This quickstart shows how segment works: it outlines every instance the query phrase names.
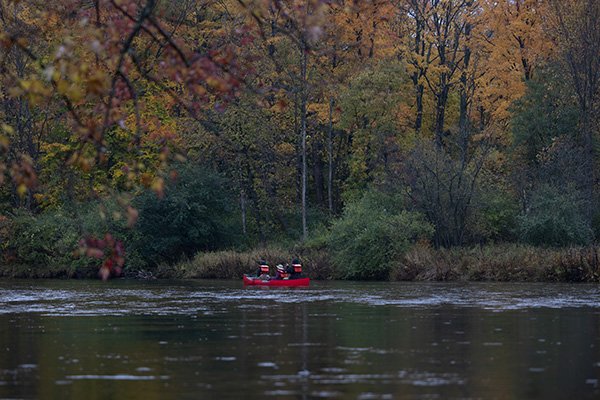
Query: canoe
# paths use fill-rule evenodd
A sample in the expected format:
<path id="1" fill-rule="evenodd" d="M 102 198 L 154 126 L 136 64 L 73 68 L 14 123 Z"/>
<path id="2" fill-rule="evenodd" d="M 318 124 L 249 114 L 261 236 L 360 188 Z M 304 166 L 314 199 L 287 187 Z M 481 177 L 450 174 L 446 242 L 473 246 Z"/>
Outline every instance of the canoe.
<path id="1" fill-rule="evenodd" d="M 267 286 L 290 287 L 305 286 L 309 286 L 310 279 L 308 278 L 289 279 L 277 280 L 270 280 L 266 281 L 255 278 L 247 277 L 249 276 L 244 275 L 243 278 L 244 285 L 254 285 Z"/>

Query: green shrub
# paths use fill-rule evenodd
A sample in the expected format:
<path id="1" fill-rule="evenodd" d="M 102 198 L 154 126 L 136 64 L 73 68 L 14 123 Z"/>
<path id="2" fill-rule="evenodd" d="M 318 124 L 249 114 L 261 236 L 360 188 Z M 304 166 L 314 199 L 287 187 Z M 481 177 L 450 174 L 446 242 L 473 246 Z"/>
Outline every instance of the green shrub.
<path id="1" fill-rule="evenodd" d="M 134 203 L 139 212 L 139 218 L 136 225 L 133 245 L 147 265 L 157 265 L 161 263 L 172 263 L 177 261 L 183 256 L 192 257 L 197 251 L 208 251 L 225 247 L 236 239 L 232 223 L 232 213 L 233 197 L 227 190 L 228 184 L 225 179 L 202 168 L 188 165 L 179 168 L 180 175 L 176 181 L 168 184 L 163 198 L 158 198 L 154 192 L 145 193 L 138 197 Z"/>
<path id="2" fill-rule="evenodd" d="M 391 264 L 396 260 L 418 239 L 430 237 L 433 233 L 433 228 L 419 213 L 402 210 L 400 205 L 401 201 L 396 197 L 374 192 L 368 192 L 358 201 L 348 204 L 343 216 L 333 224 L 329 238 L 329 248 L 334 262 L 344 278 L 349 279 L 388 279 Z"/>
<path id="3" fill-rule="evenodd" d="M 72 257 L 77 238 L 73 236 L 73 227 L 70 219 L 65 216 L 62 211 L 36 216 L 24 211 L 19 211 L 13 217 L 10 229 L 9 248 L 13 250 L 16 259 L 20 263 L 38 267 L 44 267 L 51 264 L 63 264 L 68 262 Z"/>
<path id="4" fill-rule="evenodd" d="M 593 237 L 592 230 L 583 212 L 584 205 L 578 192 L 570 187 L 563 190 L 547 185 L 543 185 L 532 195 L 528 212 L 519 216 L 518 221 L 518 227 L 520 238 L 524 241 L 534 245 L 562 247 L 572 244 L 589 244 Z"/>
<path id="5" fill-rule="evenodd" d="M 2 249 L 6 263 L 18 266 L 19 276 L 29 277 L 76 276 L 95 276 L 101 260 L 78 256 L 79 241 L 87 236 L 102 237 L 108 232 L 124 243 L 126 255 L 126 269 L 139 269 L 145 266 L 132 240 L 135 235 L 135 231 L 127 228 L 123 210 L 113 200 L 101 204 L 94 202 L 72 205 L 72 207 L 56 208 L 36 215 L 24 210 L 17 210 L 8 220 L 3 238 Z"/>
<path id="6" fill-rule="evenodd" d="M 94 260 L 76 257 L 74 253 L 77 248 L 81 235 L 74 218 L 66 210 L 59 209 L 51 212 L 35 215 L 25 211 L 17 211 L 12 217 L 8 228 L 9 234 L 5 244 L 5 252 L 11 256 L 9 262 L 26 267 L 28 271 L 22 272 L 29 277 L 44 277 L 81 275 L 80 269 L 86 269 Z"/>
<path id="7" fill-rule="evenodd" d="M 474 214 L 473 221 L 469 228 L 473 231 L 473 236 L 477 239 L 485 241 L 489 240 L 496 241 L 509 241 L 514 239 L 515 231 L 519 209 L 517 201 L 510 194 L 503 191 L 491 188 L 486 188 L 480 195 L 478 202 L 480 205 Z"/>
<path id="8" fill-rule="evenodd" d="M 10 263 L 41 271 L 59 267 L 68 275 L 79 273 L 79 269 L 92 266 L 98 267 L 100 260 L 74 256 L 79 240 L 88 236 L 103 237 L 107 232 L 124 243 L 126 256 L 125 268 L 129 271 L 143 270 L 161 263 L 173 263 L 183 255 L 190 256 L 200 250 L 211 250 L 226 246 L 237 239 L 232 228 L 231 197 L 224 188 L 228 186 L 222 177 L 203 169 L 184 166 L 179 169 L 181 178 L 167 186 L 165 197 L 160 199 L 153 193 L 144 193 L 132 202 L 139 212 L 138 223 L 132 228 L 128 228 L 124 208 L 115 200 L 107 199 L 100 203 L 74 204 L 61 208 L 52 209 L 37 215 L 18 210 L 8 221 L 2 250 Z"/>

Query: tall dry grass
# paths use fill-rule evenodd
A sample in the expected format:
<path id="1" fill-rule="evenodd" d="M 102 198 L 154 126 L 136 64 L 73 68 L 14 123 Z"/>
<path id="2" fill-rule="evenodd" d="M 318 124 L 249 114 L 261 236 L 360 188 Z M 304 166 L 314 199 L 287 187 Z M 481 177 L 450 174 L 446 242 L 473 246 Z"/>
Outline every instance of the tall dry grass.
<path id="1" fill-rule="evenodd" d="M 179 278 L 224 279 L 240 279 L 243 274 L 253 274 L 257 268 L 259 260 L 267 260 L 274 274 L 276 264 L 290 263 L 292 259 L 296 257 L 300 259 L 303 265 L 303 270 L 305 274 L 313 279 L 331 279 L 335 277 L 327 255 L 325 251 L 300 248 L 293 250 L 287 250 L 275 247 L 255 249 L 246 252 L 226 251 L 199 253 L 191 259 L 183 261 L 171 267 L 164 267 L 157 275 Z"/>
<path id="2" fill-rule="evenodd" d="M 595 246 L 558 249 L 543 248 L 519 244 L 498 244 L 482 246 L 445 249 L 435 249 L 425 243 L 421 243 L 414 246 L 394 263 L 390 271 L 389 280 L 396 281 L 509 281 L 534 282 L 600 282 L 600 247 Z M 274 247 L 270 247 L 243 252 L 225 251 L 197 254 L 194 258 L 179 263 L 173 266 L 160 268 L 157 272 L 157 277 L 219 279 L 238 279 L 245 273 L 253 273 L 256 269 L 258 260 L 266 259 L 274 272 L 275 264 L 290 262 L 292 258 L 297 257 L 302 261 L 305 274 L 314 279 L 333 279 L 340 278 L 325 248 L 318 249 L 299 247 L 290 250 Z"/>
<path id="3" fill-rule="evenodd" d="M 495 281 L 600 282 L 600 274 L 599 247 L 595 246 L 558 249 L 543 248 L 517 244 L 502 244 L 463 248 L 441 249 L 434 249 L 429 246 L 421 244 L 414 247 L 405 254 L 391 270 L 390 280 L 431 281 L 447 281 L 454 280 L 477 281 Z"/>

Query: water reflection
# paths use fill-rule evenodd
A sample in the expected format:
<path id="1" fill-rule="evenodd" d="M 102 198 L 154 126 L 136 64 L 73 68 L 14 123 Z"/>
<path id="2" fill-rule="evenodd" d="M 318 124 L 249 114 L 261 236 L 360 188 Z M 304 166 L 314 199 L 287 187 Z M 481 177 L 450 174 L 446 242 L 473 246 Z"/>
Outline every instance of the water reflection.
<path id="1" fill-rule="evenodd" d="M 409 398 L 597 398 L 600 394 L 600 290 L 596 285 L 395 284 L 318 283 L 306 289 L 244 289 L 239 282 L 109 282 L 0 282 L 0 398 L 129 398 L 133 399 L 206 398 L 353 398 L 364 399 Z"/>

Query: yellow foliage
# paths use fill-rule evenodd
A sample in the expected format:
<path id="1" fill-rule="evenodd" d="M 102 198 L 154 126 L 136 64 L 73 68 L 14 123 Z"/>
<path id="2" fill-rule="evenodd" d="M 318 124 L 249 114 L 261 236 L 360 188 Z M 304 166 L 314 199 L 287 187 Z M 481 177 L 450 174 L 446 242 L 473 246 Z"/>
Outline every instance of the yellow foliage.
<path id="1" fill-rule="evenodd" d="M 22 183 L 17 186 L 17 193 L 21 198 L 25 197 L 28 191 L 27 185 L 23 183 Z"/>
<path id="2" fill-rule="evenodd" d="M 9 135 L 13 134 L 14 133 L 14 129 L 9 125 L 5 123 L 1 123 L 0 126 L 1 127 L 3 132 Z"/>
<path id="3" fill-rule="evenodd" d="M 294 146 L 290 143 L 284 142 L 285 143 L 280 143 L 276 145 L 276 153 L 279 155 L 286 157 L 291 157 L 295 154 L 295 150 Z"/>
<path id="4" fill-rule="evenodd" d="M 327 103 L 309 103 L 307 106 L 307 111 L 310 113 L 315 113 L 315 117 L 321 122 L 325 122 L 329 120 L 329 104 Z"/>

